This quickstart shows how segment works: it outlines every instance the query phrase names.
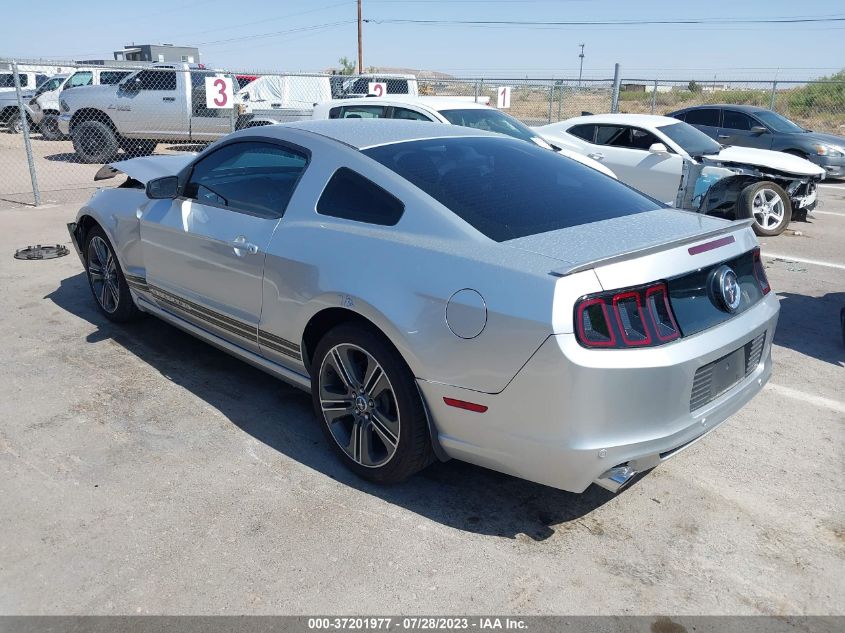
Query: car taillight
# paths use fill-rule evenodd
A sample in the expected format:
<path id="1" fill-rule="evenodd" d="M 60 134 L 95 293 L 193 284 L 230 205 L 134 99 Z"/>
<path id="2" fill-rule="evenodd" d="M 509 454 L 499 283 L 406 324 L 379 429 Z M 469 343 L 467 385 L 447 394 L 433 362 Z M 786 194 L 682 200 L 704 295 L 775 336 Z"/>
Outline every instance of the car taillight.
<path id="1" fill-rule="evenodd" d="M 761 258 L 760 248 L 758 247 L 753 250 L 753 269 L 754 275 L 764 296 L 770 292 L 770 287 Z"/>
<path id="2" fill-rule="evenodd" d="M 575 306 L 576 338 L 582 346 L 592 348 L 623 348 L 656 346 L 678 339 L 681 334 L 670 305 L 666 282 L 658 282 L 647 286 L 619 291 L 614 291 L 583 297 Z"/>

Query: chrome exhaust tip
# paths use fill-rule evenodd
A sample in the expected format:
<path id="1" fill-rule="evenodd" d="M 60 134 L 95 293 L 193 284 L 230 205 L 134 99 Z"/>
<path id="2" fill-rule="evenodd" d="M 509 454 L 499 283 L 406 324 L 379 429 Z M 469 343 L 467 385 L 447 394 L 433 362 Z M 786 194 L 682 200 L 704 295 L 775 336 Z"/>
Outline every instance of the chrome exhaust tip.
<path id="1" fill-rule="evenodd" d="M 614 493 L 618 492 L 628 484 L 638 472 L 627 463 L 611 468 L 594 481 L 594 483 Z"/>

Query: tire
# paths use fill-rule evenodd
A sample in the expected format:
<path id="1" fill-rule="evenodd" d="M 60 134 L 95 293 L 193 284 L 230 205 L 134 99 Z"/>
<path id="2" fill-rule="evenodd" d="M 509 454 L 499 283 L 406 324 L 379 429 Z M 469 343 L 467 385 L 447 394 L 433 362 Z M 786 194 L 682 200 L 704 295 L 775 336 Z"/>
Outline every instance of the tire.
<path id="1" fill-rule="evenodd" d="M 6 123 L 7 128 L 7 132 L 11 134 L 18 134 L 22 133 L 23 129 L 22 118 L 19 112 L 14 112 L 9 118 Z"/>
<path id="2" fill-rule="evenodd" d="M 81 162 L 91 164 L 95 163 L 104 164 L 110 161 L 118 151 L 118 143 L 117 136 L 109 125 L 101 121 L 89 120 L 76 125 L 71 132 L 71 137 L 74 149 Z"/>
<path id="3" fill-rule="evenodd" d="M 99 310 L 108 319 L 115 322 L 127 322 L 139 316 L 140 312 L 134 303 L 129 288 L 109 240 L 100 226 L 95 226 L 86 234 L 84 251 L 86 274 L 92 294 Z M 97 271 L 106 271 L 105 276 Z"/>
<path id="4" fill-rule="evenodd" d="M 58 115 L 50 113 L 51 114 L 45 114 L 39 126 L 43 139 L 52 141 L 61 140 L 65 137 L 61 132 L 58 126 Z"/>
<path id="5" fill-rule="evenodd" d="M 148 156 L 152 154 L 156 148 L 157 145 L 156 141 L 141 139 L 122 139 L 120 142 L 120 146 L 124 151 L 128 157 L 135 157 Z"/>
<path id="6" fill-rule="evenodd" d="M 790 198 L 783 189 L 773 182 L 763 181 L 747 186 L 741 191 L 736 203 L 735 212 L 737 219 L 753 219 L 753 230 L 759 236 L 777 236 L 785 230 L 791 220 L 792 212 L 792 206 Z"/>
<path id="7" fill-rule="evenodd" d="M 425 412 L 411 372 L 395 348 L 379 333 L 358 324 L 342 324 L 329 331 L 316 346 L 311 372 L 313 406 L 326 440 L 344 464 L 362 478 L 382 484 L 398 483 L 426 467 L 434 459 Z"/>

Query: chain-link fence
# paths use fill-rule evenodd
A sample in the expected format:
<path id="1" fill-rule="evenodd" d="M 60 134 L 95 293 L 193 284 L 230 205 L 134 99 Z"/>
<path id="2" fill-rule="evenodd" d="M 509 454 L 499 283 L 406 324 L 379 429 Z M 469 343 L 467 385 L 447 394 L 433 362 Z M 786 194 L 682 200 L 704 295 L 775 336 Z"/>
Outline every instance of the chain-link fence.
<path id="1" fill-rule="evenodd" d="M 845 81 L 732 81 L 727 83 L 641 79 L 476 79 L 396 77 L 244 72 L 211 69 L 185 64 L 146 66 L 136 64 L 85 66 L 64 62 L 0 62 L 0 174 L 0 208 L 18 205 L 84 201 L 98 185 L 93 177 L 103 163 L 135 156 L 200 150 L 210 142 L 240 128 L 312 118 L 315 104 L 384 90 L 389 95 L 456 97 L 497 106 L 502 88 L 510 88 L 508 113 L 529 125 L 541 125 L 589 113 L 605 113 L 615 109 L 620 112 L 665 114 L 688 106 L 719 103 L 746 104 L 772 109 L 812 130 L 845 135 Z"/>

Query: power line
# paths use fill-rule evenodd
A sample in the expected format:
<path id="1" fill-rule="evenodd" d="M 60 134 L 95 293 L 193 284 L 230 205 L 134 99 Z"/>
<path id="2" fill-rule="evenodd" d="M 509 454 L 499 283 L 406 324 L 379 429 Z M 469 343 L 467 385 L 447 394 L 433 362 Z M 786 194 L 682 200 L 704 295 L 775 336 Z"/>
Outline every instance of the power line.
<path id="1" fill-rule="evenodd" d="M 530 27 L 539 26 L 543 27 L 554 26 L 630 26 L 653 25 L 710 25 L 733 24 L 786 24 L 828 22 L 845 22 L 845 16 L 839 15 L 831 16 L 764 18 L 710 18 L 667 20 L 607 20 L 585 21 L 531 21 L 509 20 L 443 20 L 429 19 L 425 20 L 417 19 L 365 19 L 363 22 L 377 24 L 407 24 L 485 26 L 525 26 Z"/>
<path id="2" fill-rule="evenodd" d="M 251 39 L 259 39 L 269 37 L 273 37 L 287 34 L 328 28 L 341 25 L 355 23 L 357 20 L 344 20 L 335 22 L 306 26 L 285 30 L 259 34 L 253 34 L 213 41 L 207 42 L 200 42 L 199 45 L 209 46 Z"/>

